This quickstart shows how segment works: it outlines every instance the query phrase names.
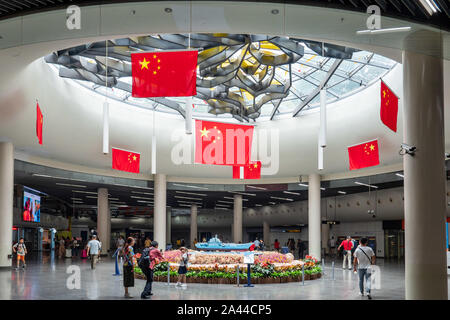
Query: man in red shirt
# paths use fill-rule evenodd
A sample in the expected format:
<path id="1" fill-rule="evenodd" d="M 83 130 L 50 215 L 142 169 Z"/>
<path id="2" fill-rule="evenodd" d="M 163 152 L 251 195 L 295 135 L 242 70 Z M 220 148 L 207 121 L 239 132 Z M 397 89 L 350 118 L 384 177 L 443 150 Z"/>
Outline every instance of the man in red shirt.
<path id="1" fill-rule="evenodd" d="M 347 236 L 346 240 L 342 241 L 343 242 L 339 245 L 338 250 L 339 250 L 342 246 L 344 251 L 343 254 L 343 269 L 345 269 L 346 263 L 346 259 L 348 262 L 348 269 L 351 270 L 351 259 L 352 259 L 351 255 L 351 251 L 353 247 L 353 243 L 350 236 Z"/>

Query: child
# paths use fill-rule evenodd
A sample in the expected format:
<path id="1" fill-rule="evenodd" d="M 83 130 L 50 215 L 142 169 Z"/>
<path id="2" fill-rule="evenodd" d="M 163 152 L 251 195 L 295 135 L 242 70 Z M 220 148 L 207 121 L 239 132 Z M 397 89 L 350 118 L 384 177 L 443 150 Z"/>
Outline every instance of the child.
<path id="1" fill-rule="evenodd" d="M 16 270 L 20 269 L 19 268 L 20 262 L 21 260 L 23 263 L 23 268 L 24 270 L 26 266 L 25 259 L 25 255 L 27 254 L 27 250 L 25 245 L 24 243 L 24 239 L 22 238 L 20 238 L 19 242 L 14 245 L 13 248 L 14 253 L 17 253 L 17 265 Z"/>
<path id="2" fill-rule="evenodd" d="M 180 286 L 185 288 L 187 286 L 186 283 L 186 278 L 188 259 L 188 255 L 187 250 L 185 247 L 181 247 L 180 250 L 182 254 L 180 264 L 178 271 L 179 277 L 178 275 L 178 280 L 176 286 Z"/>

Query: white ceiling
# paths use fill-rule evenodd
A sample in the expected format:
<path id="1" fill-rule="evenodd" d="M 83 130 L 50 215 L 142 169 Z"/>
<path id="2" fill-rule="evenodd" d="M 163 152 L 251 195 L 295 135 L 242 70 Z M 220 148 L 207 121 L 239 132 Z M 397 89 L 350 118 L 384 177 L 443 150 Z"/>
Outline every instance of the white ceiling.
<path id="1" fill-rule="evenodd" d="M 129 22 L 121 24 L 118 11 L 128 12 L 130 4 L 95 6 L 85 9 L 94 16 L 97 8 L 106 8 L 101 12 L 104 19 L 99 26 L 89 22 L 79 31 L 72 33 L 53 27 L 62 19 L 57 12 L 48 12 L 0 22 L 4 36 L 0 48 L 9 48 L 0 50 L 0 139 L 14 141 L 17 157 L 37 163 L 111 175 L 125 176 L 111 169 L 111 155 L 102 155 L 102 111 L 103 97 L 68 80 L 60 79 L 40 57 L 58 49 L 107 38 L 118 38 L 122 35 L 140 32 L 182 32 L 188 30 L 202 32 L 233 31 L 273 34 L 286 34 L 339 43 L 353 43 L 357 47 L 388 55 L 398 60 L 400 56 L 398 48 L 403 36 L 399 35 L 368 40 L 356 38 L 353 31 L 361 24 L 362 15 L 355 13 L 341 13 L 335 10 L 290 7 L 286 11 L 284 24 L 279 21 L 281 17 L 266 16 L 266 11 L 274 5 L 248 3 L 236 4 L 230 8 L 230 3 L 220 5 L 202 2 L 196 12 L 223 9 L 222 19 L 226 25 L 218 24 L 203 15 L 192 20 L 194 27 L 174 21 L 161 19 L 157 4 L 142 3 L 138 15 L 143 14 L 151 7 L 147 14 L 158 16 L 154 19 L 136 19 L 137 26 Z M 335 175 L 348 173 L 347 146 L 378 137 L 380 145 L 380 170 L 402 165 L 398 150 L 402 137 L 402 98 L 399 108 L 398 133 L 393 133 L 382 125 L 379 119 L 379 85 L 375 84 L 367 89 L 328 106 L 328 145 L 326 149 L 323 175 Z M 299 117 L 259 123 L 257 131 L 273 128 L 279 130 L 280 144 L 280 160 L 278 172 L 274 175 L 264 175 L 262 179 L 292 179 L 317 171 L 317 136 L 319 121 L 317 112 L 310 112 Z M 152 112 L 111 100 L 110 110 L 111 146 L 142 152 L 140 178 L 150 179 L 150 159 L 152 124 Z M 156 128 L 158 144 L 157 171 L 182 179 L 196 178 L 219 182 L 231 182 L 231 168 L 194 165 L 175 165 L 170 161 L 170 153 L 174 144 L 170 137 L 177 129 L 184 130 L 184 120 L 170 115 L 156 114 Z M 35 134 L 35 99 L 38 99 L 44 114 L 44 145 L 39 147 Z M 331 29 L 316 23 L 313 29 L 306 24 L 314 14 L 323 16 L 323 22 L 343 16 L 345 22 L 342 27 Z M 402 66 L 398 66 L 383 79 L 402 97 Z M 444 88 L 450 88 L 450 63 L 445 60 L 445 72 Z M 238 17 L 253 9 L 254 16 L 249 17 L 245 22 Z M 450 90 L 445 90 L 445 106 L 450 106 Z M 446 151 L 450 150 L 450 137 L 447 129 L 446 136 Z M 384 19 L 390 25 L 399 24 L 393 19 Z M 450 123 L 450 115 L 446 112 L 446 124 Z M 115 16 L 114 24 L 107 22 Z M 444 47 L 448 46 L 446 33 Z"/>

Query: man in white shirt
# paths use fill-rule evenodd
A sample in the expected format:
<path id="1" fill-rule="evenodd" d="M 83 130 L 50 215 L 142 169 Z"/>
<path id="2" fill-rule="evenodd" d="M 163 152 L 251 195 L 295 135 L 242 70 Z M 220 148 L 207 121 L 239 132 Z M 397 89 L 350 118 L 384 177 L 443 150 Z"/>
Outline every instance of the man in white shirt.
<path id="1" fill-rule="evenodd" d="M 356 272 L 358 268 L 358 270 L 360 291 L 360 295 L 364 296 L 364 278 L 366 278 L 366 291 L 368 299 L 372 299 L 370 292 L 371 286 L 371 275 L 370 266 L 375 263 L 375 255 L 371 247 L 367 247 L 368 239 L 364 237 L 360 239 L 360 244 L 357 248 L 354 253 L 354 271 Z"/>
<path id="2" fill-rule="evenodd" d="M 88 242 L 87 247 L 87 254 L 90 255 L 91 261 L 91 269 L 95 269 L 95 265 L 97 262 L 98 257 L 101 247 L 101 246 L 100 242 L 96 239 L 96 235 L 93 235 L 91 240 Z"/>

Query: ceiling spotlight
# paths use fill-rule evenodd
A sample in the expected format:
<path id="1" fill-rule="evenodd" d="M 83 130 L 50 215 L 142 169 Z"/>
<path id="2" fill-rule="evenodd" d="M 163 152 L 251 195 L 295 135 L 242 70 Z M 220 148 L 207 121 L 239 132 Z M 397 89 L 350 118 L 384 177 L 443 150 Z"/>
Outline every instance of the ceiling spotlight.
<path id="1" fill-rule="evenodd" d="M 275 15 L 275 14 L 279 14 L 279 10 L 278 9 L 275 9 L 271 10 L 271 13 Z"/>
<path id="2" fill-rule="evenodd" d="M 167 13 L 172 13 L 173 10 L 171 10 L 173 9 L 168 7 L 163 10 Z"/>

